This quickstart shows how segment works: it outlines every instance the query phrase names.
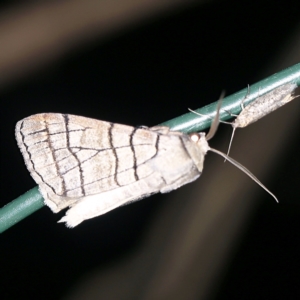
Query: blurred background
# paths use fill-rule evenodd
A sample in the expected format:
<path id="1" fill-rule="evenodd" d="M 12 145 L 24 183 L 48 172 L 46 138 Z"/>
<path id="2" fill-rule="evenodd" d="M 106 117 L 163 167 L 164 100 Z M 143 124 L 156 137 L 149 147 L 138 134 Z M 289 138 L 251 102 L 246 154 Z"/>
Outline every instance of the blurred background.
<path id="1" fill-rule="evenodd" d="M 54 214 L 46 206 L 0 235 L 0 265 L 1 299 L 233 299 L 297 299 L 300 294 L 300 258 L 299 124 L 297 120 L 300 111 L 299 98 L 244 130 L 238 128 L 230 155 L 250 169 L 279 199 L 280 205 L 245 175 L 215 154 L 209 153 L 206 158 L 204 172 L 197 181 L 169 194 L 155 195 L 83 223 L 72 230 L 57 222 L 65 212 Z M 70 113 L 123 124 L 152 126 L 186 113 L 188 107 L 195 109 L 216 101 L 223 89 L 229 95 L 281 70 L 300 62 L 300 3 L 296 0 L 227 1 L 159 0 L 101 0 L 21 1 L 15 0 L 0 3 L 0 88 L 1 110 L 1 168 L 2 206 L 35 186 L 25 166 L 14 137 L 14 127 L 17 121 L 30 115 L 43 112 Z M 211 146 L 226 153 L 232 127 L 221 125 L 216 137 L 211 142 Z"/>

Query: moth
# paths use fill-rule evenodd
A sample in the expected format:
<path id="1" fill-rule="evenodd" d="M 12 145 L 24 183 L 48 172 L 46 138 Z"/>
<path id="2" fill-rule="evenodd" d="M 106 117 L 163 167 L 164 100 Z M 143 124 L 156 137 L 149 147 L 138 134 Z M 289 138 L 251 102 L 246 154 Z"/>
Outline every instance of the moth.
<path id="1" fill-rule="evenodd" d="M 241 104 L 242 110 L 240 114 L 236 116 L 235 120 L 231 123 L 233 130 L 228 149 L 227 155 L 229 155 L 234 135 L 236 128 L 243 128 L 257 121 L 268 114 L 274 111 L 298 97 L 293 95 L 293 93 L 298 86 L 294 83 L 288 83 L 274 89 L 271 91 L 259 97 L 248 105 L 244 107 L 243 103 L 247 97 L 243 99 Z"/>
<path id="2" fill-rule="evenodd" d="M 200 176 L 203 170 L 204 158 L 209 150 L 222 156 L 247 174 L 277 200 L 275 196 L 247 169 L 225 154 L 215 149 L 210 148 L 207 141 L 213 136 L 218 126 L 219 108 L 216 117 L 207 136 L 203 133 L 186 134 L 174 131 L 165 126 L 145 127 L 134 127 L 102 121 L 84 117 L 66 114 L 46 113 L 33 115 L 18 122 L 16 126 L 16 139 L 28 170 L 37 184 L 46 204 L 55 213 L 69 207 L 64 217 L 58 222 L 65 222 L 67 227 L 74 227 L 83 221 L 103 214 L 115 208 L 143 198 L 158 192 L 167 193 L 195 180 Z"/>

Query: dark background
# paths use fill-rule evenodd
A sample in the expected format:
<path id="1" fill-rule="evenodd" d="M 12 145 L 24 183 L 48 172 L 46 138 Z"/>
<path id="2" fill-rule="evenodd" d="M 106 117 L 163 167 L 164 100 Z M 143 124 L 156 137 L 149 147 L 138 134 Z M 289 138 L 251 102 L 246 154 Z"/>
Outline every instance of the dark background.
<path id="1" fill-rule="evenodd" d="M 281 70 L 280 63 L 272 70 L 272 65 L 286 47 L 290 47 L 299 26 L 299 1 L 216 1 L 194 4 L 150 18 L 133 26 L 126 27 L 103 39 L 95 38 L 69 51 L 49 63 L 3 85 L 0 90 L 1 108 L 1 184 L 2 188 L 1 207 L 36 185 L 26 169 L 14 138 L 14 126 L 17 121 L 32 114 L 43 112 L 57 112 L 74 114 L 131 125 L 156 125 L 187 112 L 187 107 L 198 108 L 217 100 L 222 90 L 228 95 Z M 1 235 L 1 252 L 0 265 L 1 299 L 62 299 L 91 272 L 106 270 L 121 263 L 137 252 L 162 206 L 169 202 L 165 195 L 156 195 L 142 201 L 115 210 L 103 216 L 90 220 L 71 230 L 56 222 L 65 213 L 53 214 L 46 206 Z M 268 188 L 276 194 L 282 203 L 277 206 L 268 195 L 260 193 L 259 204 L 253 212 L 218 281 L 213 283 L 211 296 L 202 299 L 296 299 L 300 292 L 300 262 L 299 147 L 296 133 L 285 153 L 268 179 Z M 231 131 L 230 127 L 223 126 L 217 134 L 228 141 Z M 2 12 L 10 8 L 10 3 L 2 6 Z M 121 299 L 133 299 L 128 294 Z M 200 299 L 196 295 L 185 299 Z"/>

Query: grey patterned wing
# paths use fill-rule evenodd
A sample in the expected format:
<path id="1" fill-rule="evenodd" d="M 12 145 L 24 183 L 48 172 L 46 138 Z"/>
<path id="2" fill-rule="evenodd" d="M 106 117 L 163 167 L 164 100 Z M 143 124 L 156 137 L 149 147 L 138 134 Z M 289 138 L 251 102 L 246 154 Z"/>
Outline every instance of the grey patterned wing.
<path id="1" fill-rule="evenodd" d="M 127 185 L 150 175 L 152 171 L 145 163 L 157 154 L 158 133 L 146 129 L 111 123 L 88 118 L 64 114 L 45 113 L 31 116 L 18 122 L 16 126 L 16 138 L 24 158 L 27 167 L 40 189 L 45 199 L 59 197 L 76 199 L 90 195 L 97 194 Z"/>

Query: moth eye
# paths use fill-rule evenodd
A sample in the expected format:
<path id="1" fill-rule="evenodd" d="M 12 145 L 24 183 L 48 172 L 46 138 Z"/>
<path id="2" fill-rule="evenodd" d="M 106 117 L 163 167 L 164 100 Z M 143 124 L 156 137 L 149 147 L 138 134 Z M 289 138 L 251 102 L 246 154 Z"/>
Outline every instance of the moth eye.
<path id="1" fill-rule="evenodd" d="M 190 135 L 190 139 L 194 142 L 197 143 L 199 141 L 200 137 L 201 136 L 197 133 L 194 133 Z"/>

